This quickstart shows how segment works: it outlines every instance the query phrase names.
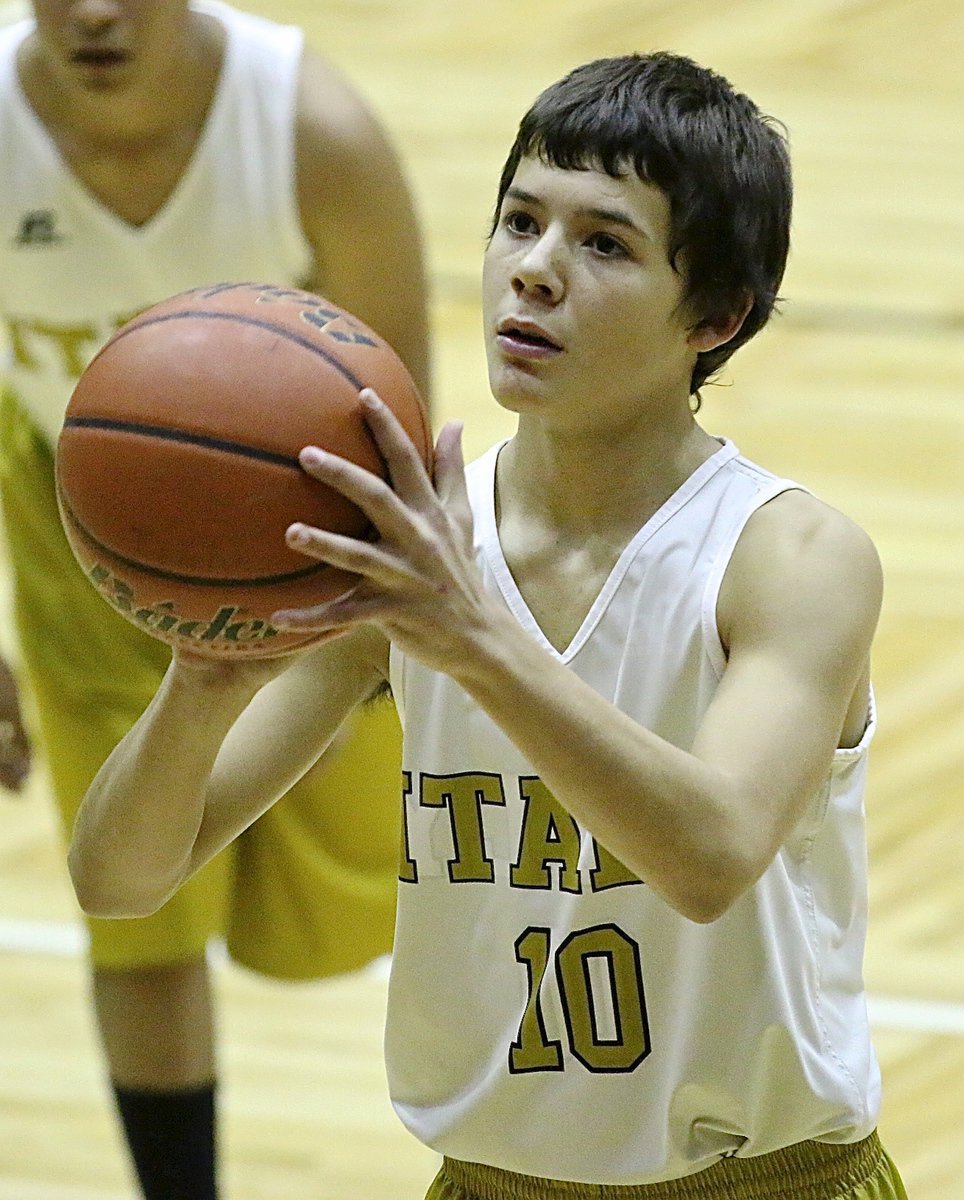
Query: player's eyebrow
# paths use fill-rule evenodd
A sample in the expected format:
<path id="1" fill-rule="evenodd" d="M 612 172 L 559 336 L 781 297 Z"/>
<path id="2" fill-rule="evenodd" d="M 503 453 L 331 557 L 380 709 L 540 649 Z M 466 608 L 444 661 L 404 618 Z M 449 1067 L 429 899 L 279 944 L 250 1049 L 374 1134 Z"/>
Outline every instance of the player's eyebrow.
<path id="1" fill-rule="evenodd" d="M 616 225 L 627 229 L 648 240 L 652 240 L 651 236 L 633 220 L 621 210 L 593 206 L 577 210 L 577 215 L 605 223 Z M 537 207 L 543 206 L 543 202 L 538 196 L 514 185 L 506 189 L 505 197 L 513 199 L 519 202 Z"/>

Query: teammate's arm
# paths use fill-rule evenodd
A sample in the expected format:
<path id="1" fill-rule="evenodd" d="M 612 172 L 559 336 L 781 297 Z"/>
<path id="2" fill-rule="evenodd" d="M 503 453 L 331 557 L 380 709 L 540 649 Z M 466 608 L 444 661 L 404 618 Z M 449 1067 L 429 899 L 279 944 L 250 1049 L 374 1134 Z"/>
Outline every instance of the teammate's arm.
<path id="1" fill-rule="evenodd" d="M 309 286 L 362 319 L 390 343 L 405 363 L 427 402 L 430 391 L 430 359 L 428 341 L 427 288 L 421 237 L 411 193 L 397 155 L 381 125 L 351 85 L 328 63 L 306 50 L 300 76 L 297 127 L 298 195 L 303 229 L 315 252 L 315 269 Z"/>
<path id="2" fill-rule="evenodd" d="M 75 824 L 68 858 L 71 877 L 82 908 L 91 915 L 105 917 L 144 916 L 156 911 L 183 883 L 284 794 L 321 755 L 350 711 L 376 690 L 387 672 L 387 647 L 374 629 L 339 637 L 291 659 L 244 663 L 209 660 L 179 650 L 149 707 L 101 768 L 82 804 Z"/>

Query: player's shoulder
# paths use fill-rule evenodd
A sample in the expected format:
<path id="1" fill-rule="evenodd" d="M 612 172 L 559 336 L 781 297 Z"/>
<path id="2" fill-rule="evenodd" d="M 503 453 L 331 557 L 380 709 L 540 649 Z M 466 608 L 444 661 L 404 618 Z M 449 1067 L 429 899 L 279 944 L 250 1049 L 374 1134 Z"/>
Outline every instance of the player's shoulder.
<path id="1" fill-rule="evenodd" d="M 297 96 L 296 124 L 299 141 L 307 144 L 307 148 L 321 146 L 329 153 L 357 154 L 361 150 L 372 149 L 380 139 L 381 129 L 371 107 L 359 88 L 332 62 L 306 45 L 301 60 Z"/>
<path id="2" fill-rule="evenodd" d="M 370 227 L 388 229 L 391 222 L 400 222 L 407 205 L 406 183 L 395 147 L 382 123 L 359 90 L 337 67 L 306 48 L 299 76 L 297 112 L 295 116 L 295 145 L 297 149 L 299 201 L 303 223 L 311 241 L 320 244 L 335 230 L 367 221 Z M 407 243 L 412 237 L 412 229 L 396 228 L 383 239 L 389 248 Z"/>
<path id="3" fill-rule="evenodd" d="M 752 513 L 733 553 L 747 560 L 748 564 L 755 562 L 835 563 L 859 571 L 874 573 L 880 570 L 879 557 L 870 535 L 849 516 L 813 494 L 798 487 L 793 487 L 779 493 Z"/>
<path id="4" fill-rule="evenodd" d="M 869 534 L 849 516 L 810 493 L 796 488 L 779 493 L 752 514 L 738 539 L 725 573 L 718 606 L 719 627 L 724 635 L 734 622 L 750 620 L 755 624 L 775 622 L 793 624 L 805 613 L 822 616 L 828 621 L 873 626 L 877 621 L 882 597 L 882 568 L 877 550 Z"/>

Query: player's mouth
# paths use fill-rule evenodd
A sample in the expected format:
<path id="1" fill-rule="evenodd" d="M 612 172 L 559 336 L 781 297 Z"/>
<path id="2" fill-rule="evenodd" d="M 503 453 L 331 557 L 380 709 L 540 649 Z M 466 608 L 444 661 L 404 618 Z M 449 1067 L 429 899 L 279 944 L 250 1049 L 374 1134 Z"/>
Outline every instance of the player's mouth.
<path id="1" fill-rule="evenodd" d="M 71 64 L 87 71 L 107 72 L 127 65 L 132 60 L 131 52 L 119 48 L 96 46 L 80 47 L 69 55 Z"/>
<path id="2" fill-rule="evenodd" d="M 512 357 L 531 359 L 539 359 L 551 357 L 562 352 L 563 348 L 547 331 L 537 324 L 526 319 L 509 317 L 500 321 L 496 329 L 496 341 L 504 353 Z"/>

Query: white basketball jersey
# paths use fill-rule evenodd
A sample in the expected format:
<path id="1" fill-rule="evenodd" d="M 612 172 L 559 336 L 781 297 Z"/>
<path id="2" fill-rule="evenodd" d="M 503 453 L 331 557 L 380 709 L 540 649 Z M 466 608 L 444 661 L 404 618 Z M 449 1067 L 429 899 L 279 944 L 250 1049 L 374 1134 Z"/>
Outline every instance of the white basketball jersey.
<path id="1" fill-rule="evenodd" d="M 561 808 L 508 738 L 455 682 L 392 650 L 392 686 L 404 718 L 404 840 L 386 1042 L 392 1100 L 404 1124 L 421 1140 L 445 1155 L 536 1176 L 583 1182 L 637 1184 L 681 1177 L 729 1155 L 755 1156 L 807 1139 L 857 1141 L 875 1128 L 880 1076 L 869 1037 L 862 976 L 867 881 L 862 793 L 873 720 L 859 746 L 837 752 L 827 780 L 762 878 L 718 920 L 706 926 L 689 922 L 627 871 Z M 516 586 L 499 547 L 494 505 L 496 448 L 469 467 L 477 560 L 486 584 L 544 649 L 625 712 L 672 744 L 688 749 L 726 668 L 715 617 L 720 584 L 738 537 L 754 510 L 796 484 L 772 477 L 724 442 L 629 542 L 569 648 L 559 654 L 543 636 Z"/>
<path id="2" fill-rule="evenodd" d="M 214 0 L 197 0 L 192 7 L 223 22 L 227 34 L 224 59 L 212 105 L 194 155 L 170 198 L 146 224 L 135 227 L 125 222 L 96 199 L 70 171 L 23 94 L 16 74 L 16 50 L 34 25 L 29 20 L 0 31 L 0 307 L 9 343 L 8 381 L 52 443 L 57 439 L 70 392 L 85 364 L 121 323 L 151 304 L 193 286 L 221 281 L 302 282 L 310 269 L 311 251 L 301 231 L 296 196 L 294 128 L 296 92 L 303 42 L 301 31 L 240 12 Z"/>

